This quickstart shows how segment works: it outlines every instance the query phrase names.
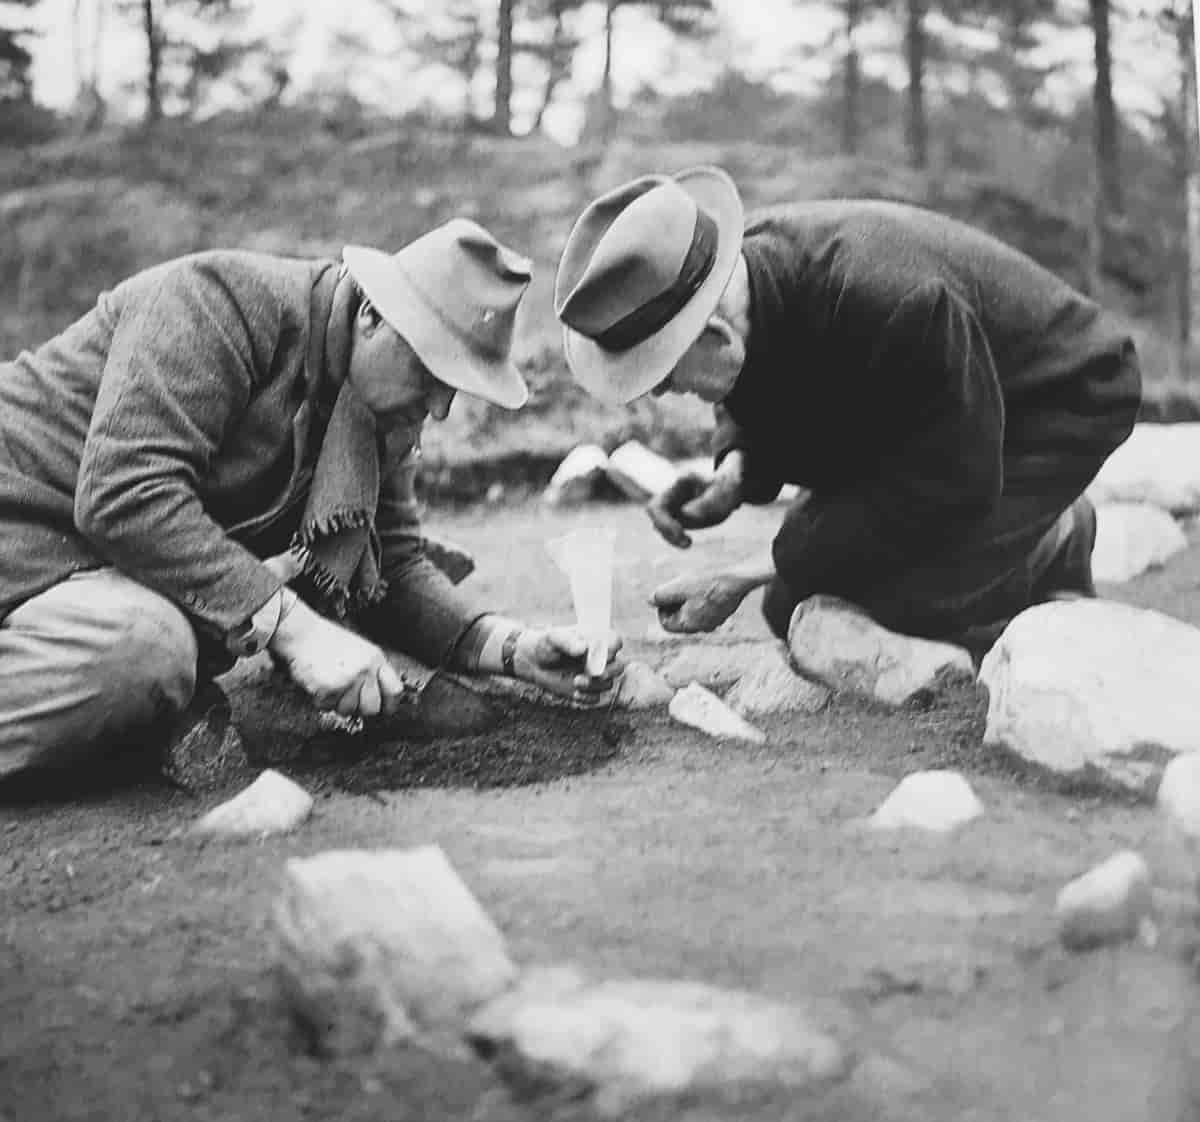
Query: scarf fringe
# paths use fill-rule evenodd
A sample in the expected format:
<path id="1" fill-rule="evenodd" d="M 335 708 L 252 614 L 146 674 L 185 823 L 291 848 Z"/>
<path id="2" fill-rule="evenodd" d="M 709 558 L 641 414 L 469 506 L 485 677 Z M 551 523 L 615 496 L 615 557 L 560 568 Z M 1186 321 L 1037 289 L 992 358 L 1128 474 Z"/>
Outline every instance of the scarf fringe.
<path id="1" fill-rule="evenodd" d="M 307 580 L 327 613 L 338 619 L 343 619 L 349 614 L 380 603 L 386 598 L 389 583 L 380 577 L 373 588 L 362 587 L 353 592 L 314 557 L 308 545 L 301 540 L 301 535 L 297 533 L 286 551 L 300 563 L 303 578 Z"/>
<path id="2" fill-rule="evenodd" d="M 307 550 L 319 537 L 331 537 L 346 530 L 354 530 L 372 525 L 372 515 L 365 510 L 352 508 L 339 508 L 319 519 L 307 520 L 296 533 L 295 542 L 291 548 L 295 550 L 297 542 L 300 548 Z"/>

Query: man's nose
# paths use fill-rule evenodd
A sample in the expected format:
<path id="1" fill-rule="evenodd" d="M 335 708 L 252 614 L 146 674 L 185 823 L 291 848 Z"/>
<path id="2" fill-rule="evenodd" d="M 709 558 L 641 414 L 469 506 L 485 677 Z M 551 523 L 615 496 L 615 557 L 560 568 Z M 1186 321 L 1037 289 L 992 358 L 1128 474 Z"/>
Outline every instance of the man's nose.
<path id="1" fill-rule="evenodd" d="M 456 393 L 453 388 L 446 386 L 439 386 L 430 391 L 427 400 L 429 414 L 434 420 L 441 421 L 446 418 Z"/>

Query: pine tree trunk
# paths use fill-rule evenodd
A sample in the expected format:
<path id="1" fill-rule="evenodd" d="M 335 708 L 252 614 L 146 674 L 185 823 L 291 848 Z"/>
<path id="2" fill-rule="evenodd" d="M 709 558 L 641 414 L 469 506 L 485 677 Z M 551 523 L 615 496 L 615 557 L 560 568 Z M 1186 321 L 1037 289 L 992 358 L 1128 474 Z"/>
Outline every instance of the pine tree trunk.
<path id="1" fill-rule="evenodd" d="M 1200 104 L 1198 98 L 1197 57 L 1200 53 L 1200 30 L 1197 26 L 1194 4 L 1188 3 L 1187 26 L 1181 36 L 1181 50 L 1185 79 L 1185 135 L 1183 147 L 1186 160 L 1186 211 L 1187 233 L 1186 243 L 1187 315 L 1181 330 L 1181 338 L 1187 352 L 1200 322 Z M 1189 365 L 1185 360 L 1182 372 L 1186 375 Z"/>
<path id="2" fill-rule="evenodd" d="M 924 80 L 926 47 L 924 26 L 925 0 L 908 0 L 907 10 L 906 49 L 908 76 L 908 107 L 907 136 L 911 167 L 921 170 L 926 168 L 928 163 L 928 130 L 924 94 Z"/>
<path id="3" fill-rule="evenodd" d="M 1124 209 L 1121 176 L 1117 116 L 1113 91 L 1110 16 L 1110 0 L 1089 0 L 1093 31 L 1095 76 L 1093 91 L 1094 125 L 1094 141 L 1098 180 L 1106 212 L 1110 216 L 1121 215 Z"/>
<path id="4" fill-rule="evenodd" d="M 859 149 L 861 84 L 860 62 L 857 50 L 857 30 L 861 15 L 861 0 L 845 0 L 845 50 L 841 148 L 844 155 L 855 155 Z"/>
<path id="5" fill-rule="evenodd" d="M 510 136 L 512 131 L 511 108 L 513 85 L 513 40 L 514 0 L 499 0 L 495 97 L 493 115 L 493 131 L 502 136 Z"/>
<path id="6" fill-rule="evenodd" d="M 143 0 L 143 23 L 147 46 L 146 96 L 145 123 L 152 124 L 162 119 L 162 111 L 160 81 L 161 41 L 156 22 L 154 8 L 154 0 Z"/>
<path id="7" fill-rule="evenodd" d="M 569 57 L 566 50 L 564 17 L 562 7 L 556 4 L 553 13 L 554 20 L 547 60 L 547 73 L 540 102 L 533 124 L 533 129 L 535 133 L 542 129 L 544 119 L 558 86 L 569 70 Z"/>

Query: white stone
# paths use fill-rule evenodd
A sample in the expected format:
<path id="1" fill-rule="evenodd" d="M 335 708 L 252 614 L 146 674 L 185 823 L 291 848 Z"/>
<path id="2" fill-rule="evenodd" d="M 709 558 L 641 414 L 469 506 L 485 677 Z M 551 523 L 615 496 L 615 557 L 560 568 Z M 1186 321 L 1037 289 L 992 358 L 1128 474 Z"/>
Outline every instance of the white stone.
<path id="1" fill-rule="evenodd" d="M 1135 852 L 1123 850 L 1065 886 L 1058 894 L 1055 907 L 1061 941 L 1070 949 L 1082 949 L 1131 939 L 1140 934 L 1149 941 L 1153 941 L 1152 898 L 1149 870 L 1144 860 Z"/>
<path id="2" fill-rule="evenodd" d="M 746 717 L 799 712 L 812 714 L 820 711 L 830 701 L 831 693 L 825 686 L 798 675 L 787 659 L 787 650 L 784 644 L 764 644 L 764 651 L 729 690 L 724 699 L 731 708 Z"/>
<path id="3" fill-rule="evenodd" d="M 1091 559 L 1094 580 L 1102 582 L 1116 583 L 1128 581 L 1151 568 L 1160 566 L 1187 546 L 1186 534 L 1172 516 L 1162 508 L 1145 503 L 1107 503 L 1096 507 L 1097 525 L 1096 540 Z"/>
<path id="4" fill-rule="evenodd" d="M 313 799 L 306 790 L 277 771 L 266 769 L 239 794 L 205 814 L 194 826 L 195 831 L 202 834 L 227 837 L 261 837 L 288 832 L 302 823 L 311 814 Z"/>
<path id="5" fill-rule="evenodd" d="M 599 481 L 604 477 L 609 458 L 600 446 L 592 444 L 582 444 L 573 448 L 558 466 L 543 495 L 544 500 L 553 505 L 571 505 L 584 502 L 591 498 Z"/>
<path id="6" fill-rule="evenodd" d="M 737 682 L 744 674 L 761 664 L 765 652 L 774 658 L 775 652 L 771 643 L 748 641 L 732 643 L 697 642 L 693 640 L 673 653 L 660 667 L 660 673 L 669 684 L 677 688 L 696 683 L 721 694 Z"/>
<path id="7" fill-rule="evenodd" d="M 901 781 L 869 819 L 872 827 L 887 829 L 902 827 L 918 828 L 934 832 L 946 832 L 984 814 L 984 807 L 965 778 L 956 771 L 932 770 L 910 774 Z"/>
<path id="8" fill-rule="evenodd" d="M 669 703 L 669 713 L 675 720 L 700 730 L 718 739 L 736 739 L 757 743 L 765 742 L 765 734 L 727 706 L 717 695 L 695 683 L 691 683 L 677 691 Z"/>
<path id="9" fill-rule="evenodd" d="M 1152 794 L 1163 766 L 1173 755 L 1200 750 L 1200 630 L 1157 612 L 1103 600 L 1082 599 L 1034 606 L 1014 618 L 982 663 L 980 679 L 990 691 L 984 745 L 1006 748 L 1038 767 L 1071 779 L 1099 781 L 1145 795 Z"/>
<path id="10" fill-rule="evenodd" d="M 636 502 L 643 502 L 660 492 L 676 480 L 679 474 L 675 466 L 668 460 L 635 440 L 630 440 L 618 447 L 609 456 L 606 471 L 611 481 L 628 497 Z"/>
<path id="11" fill-rule="evenodd" d="M 834 597 L 814 596 L 798 604 L 789 624 L 788 643 L 794 663 L 802 674 L 820 681 L 837 691 L 855 693 L 894 707 L 928 700 L 951 686 L 968 683 L 974 678 L 974 667 L 968 651 L 954 645 L 901 635 L 881 627 L 854 605 Z"/>
<path id="12" fill-rule="evenodd" d="M 273 912 L 281 980 L 297 1014 L 333 1053 L 347 1053 L 408 1039 L 454 1052 L 465 1018 L 484 1002 L 493 999 L 514 982 L 517 972 L 507 953 L 503 937 L 437 845 L 405 850 L 336 850 L 286 862 L 282 892 Z"/>
<path id="13" fill-rule="evenodd" d="M 1170 822 L 1189 838 L 1200 838 L 1200 752 L 1176 756 L 1167 765 L 1163 773 L 1157 795 L 1157 803 Z"/>
<path id="14" fill-rule="evenodd" d="M 857 1057 L 833 1032 L 820 1026 L 807 1011 L 747 993 L 683 981 L 637 980 L 588 981 L 572 967 L 531 970 L 513 990 L 483 1008 L 471 1021 L 467 1034 L 480 1055 L 496 1061 L 498 1069 L 510 1079 L 530 1077 L 548 1088 L 565 1087 L 593 1096 L 600 1113 L 611 1117 L 644 1100 L 685 1095 L 739 1098 L 755 1091 L 809 1093 L 823 1090 L 847 1078 Z"/>
<path id="15" fill-rule="evenodd" d="M 668 705 L 676 692 L 654 669 L 642 662 L 634 660 L 627 664 L 621 678 L 616 704 L 623 709 L 642 710 L 662 707 Z"/>
<path id="16" fill-rule="evenodd" d="M 1141 423 L 1136 425 L 1127 441 L 1115 450 L 1103 465 L 1088 490 L 1089 497 L 1097 504 L 1116 501 L 1149 503 L 1175 514 L 1191 513 L 1200 510 L 1200 421 L 1175 424 Z"/>

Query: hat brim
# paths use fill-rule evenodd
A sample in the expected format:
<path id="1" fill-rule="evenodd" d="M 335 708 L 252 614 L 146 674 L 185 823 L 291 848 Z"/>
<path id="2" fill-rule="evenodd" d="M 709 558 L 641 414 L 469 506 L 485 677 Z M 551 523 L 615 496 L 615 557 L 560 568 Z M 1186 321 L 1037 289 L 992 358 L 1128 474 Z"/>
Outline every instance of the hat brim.
<path id="1" fill-rule="evenodd" d="M 405 339 L 434 377 L 455 389 L 511 410 L 519 409 L 527 402 L 529 394 L 525 381 L 510 359 L 490 359 L 475 352 L 439 315 L 407 277 L 397 257 L 369 247 L 345 246 L 342 257 L 351 275 L 386 322 Z"/>
<path id="2" fill-rule="evenodd" d="M 618 352 L 608 350 L 564 324 L 563 341 L 568 363 L 577 381 L 593 396 L 611 404 L 625 405 L 648 392 L 665 379 L 702 332 L 717 307 L 740 254 L 745 219 L 743 205 L 734 182 L 723 170 L 713 167 L 699 167 L 672 177 L 714 219 L 717 229 L 717 246 L 712 270 L 690 300 L 662 329 L 634 347 Z"/>

